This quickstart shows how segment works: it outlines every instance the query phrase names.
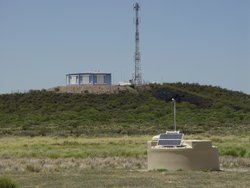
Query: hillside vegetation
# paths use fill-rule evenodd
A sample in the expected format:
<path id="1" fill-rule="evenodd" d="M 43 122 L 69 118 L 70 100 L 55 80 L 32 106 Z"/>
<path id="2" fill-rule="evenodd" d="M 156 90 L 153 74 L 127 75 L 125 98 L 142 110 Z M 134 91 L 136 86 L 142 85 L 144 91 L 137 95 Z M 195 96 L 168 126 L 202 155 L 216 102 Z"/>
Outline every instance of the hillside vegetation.
<path id="1" fill-rule="evenodd" d="M 0 95 L 0 135 L 28 135 L 32 136 L 43 135 L 60 135 L 64 136 L 73 135 L 126 135 L 157 134 L 173 127 L 173 104 L 171 99 L 175 98 L 177 102 L 177 128 L 187 134 L 205 133 L 214 134 L 250 134 L 250 96 L 241 92 L 237 92 L 210 86 L 202 86 L 198 84 L 166 83 L 161 85 L 157 84 L 142 87 L 134 88 L 114 94 L 91 94 L 87 92 L 83 94 L 65 93 L 59 93 L 43 90 L 33 90 L 26 93 L 17 93 Z"/>

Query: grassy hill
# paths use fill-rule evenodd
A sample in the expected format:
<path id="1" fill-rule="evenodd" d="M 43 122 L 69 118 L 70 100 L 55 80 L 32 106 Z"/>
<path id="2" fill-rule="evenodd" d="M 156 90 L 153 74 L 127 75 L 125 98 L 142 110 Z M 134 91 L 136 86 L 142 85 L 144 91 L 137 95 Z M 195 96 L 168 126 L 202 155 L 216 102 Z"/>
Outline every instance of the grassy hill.
<path id="1" fill-rule="evenodd" d="M 175 98 L 177 102 L 177 128 L 187 134 L 205 133 L 214 134 L 250 134 L 250 96 L 241 92 L 231 91 L 217 87 L 209 86 L 204 86 L 197 84 L 169 83 L 162 84 L 164 85 L 154 84 L 142 87 L 133 88 L 115 93 L 94 94 L 86 92 L 82 94 L 66 93 L 60 93 L 43 90 L 39 91 L 34 90 L 27 93 L 22 93 L 6 94 L 0 95 L 0 135 L 29 135 L 31 136 L 42 135 L 122 135 L 157 134 L 173 127 L 173 105 L 171 99 Z"/>

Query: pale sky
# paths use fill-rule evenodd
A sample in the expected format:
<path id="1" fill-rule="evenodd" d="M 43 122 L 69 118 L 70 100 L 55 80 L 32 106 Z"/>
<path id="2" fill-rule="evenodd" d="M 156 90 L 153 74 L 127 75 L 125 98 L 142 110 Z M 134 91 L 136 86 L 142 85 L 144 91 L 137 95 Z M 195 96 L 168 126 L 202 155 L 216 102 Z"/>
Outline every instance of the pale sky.
<path id="1" fill-rule="evenodd" d="M 135 29 L 133 22 L 134 13 L 132 0 L 17 0 L 0 0 L 0 93 L 21 92 L 33 89 L 51 88 L 60 85 L 65 85 L 65 75 L 69 73 L 93 71 L 111 72 L 114 85 L 119 81 L 131 79 L 134 67 L 133 59 L 135 47 L 134 37 Z M 183 82 L 196 83 L 217 86 L 250 94 L 250 0 L 140 0 L 141 9 L 139 13 L 141 18 L 140 28 L 140 41 L 142 76 L 144 81 L 155 82 Z"/>

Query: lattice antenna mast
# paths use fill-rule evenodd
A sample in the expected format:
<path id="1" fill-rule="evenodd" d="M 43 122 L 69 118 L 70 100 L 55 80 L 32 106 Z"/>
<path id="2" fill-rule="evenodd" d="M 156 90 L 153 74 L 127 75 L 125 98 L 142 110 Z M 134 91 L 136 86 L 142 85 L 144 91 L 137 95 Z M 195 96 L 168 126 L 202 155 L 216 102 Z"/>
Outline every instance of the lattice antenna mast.
<path id="1" fill-rule="evenodd" d="M 142 81 L 141 66 L 141 59 L 139 45 L 139 21 L 140 23 L 139 17 L 139 13 L 140 5 L 137 3 L 134 4 L 135 16 L 135 25 L 136 29 L 135 34 L 135 53 L 134 57 L 135 65 L 135 70 L 133 78 L 133 84 L 138 85 L 142 85 Z"/>

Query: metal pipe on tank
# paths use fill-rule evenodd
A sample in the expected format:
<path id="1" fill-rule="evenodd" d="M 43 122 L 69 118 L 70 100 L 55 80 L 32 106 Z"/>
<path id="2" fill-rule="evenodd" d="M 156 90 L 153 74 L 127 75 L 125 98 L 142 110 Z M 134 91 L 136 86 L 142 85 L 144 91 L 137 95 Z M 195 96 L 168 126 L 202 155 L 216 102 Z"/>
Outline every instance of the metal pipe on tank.
<path id="1" fill-rule="evenodd" d="M 172 99 L 174 106 L 174 131 L 176 131 L 176 102 L 174 98 L 172 98 Z"/>

